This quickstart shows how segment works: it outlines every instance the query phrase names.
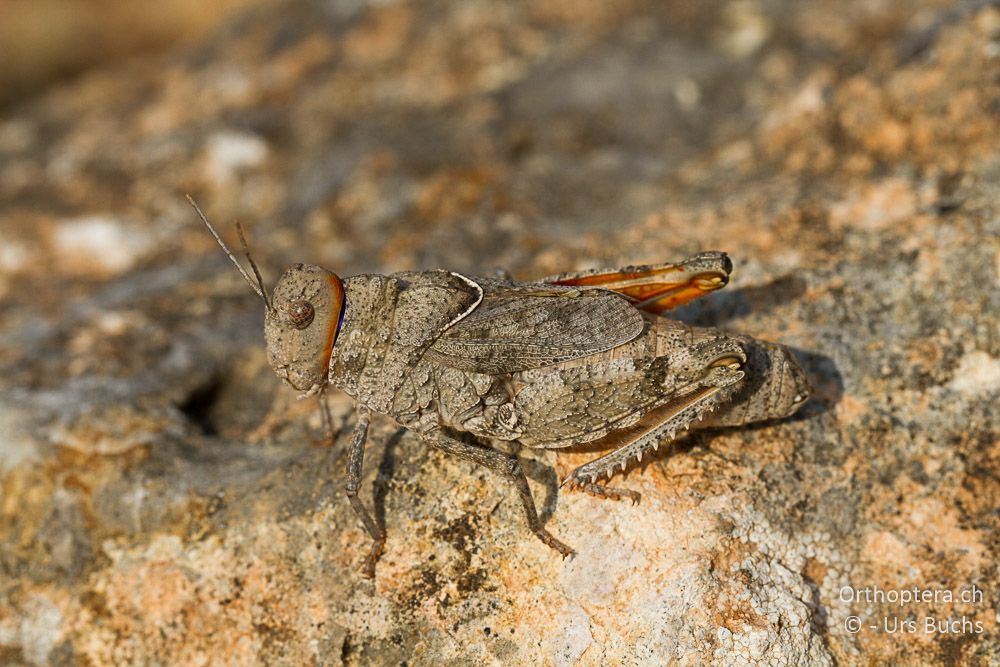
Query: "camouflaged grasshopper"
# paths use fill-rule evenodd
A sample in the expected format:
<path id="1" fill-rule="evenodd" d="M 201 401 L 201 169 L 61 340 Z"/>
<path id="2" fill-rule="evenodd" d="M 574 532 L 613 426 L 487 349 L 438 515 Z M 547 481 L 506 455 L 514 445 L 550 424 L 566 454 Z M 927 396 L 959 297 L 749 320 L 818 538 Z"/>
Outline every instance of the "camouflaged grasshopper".
<path id="1" fill-rule="evenodd" d="M 307 395 L 321 394 L 329 385 L 344 391 L 357 401 L 358 417 L 349 453 L 347 496 L 373 541 L 363 572 L 371 578 L 386 537 L 358 498 L 366 437 L 372 412 L 387 415 L 434 447 L 483 465 L 511 480 L 517 490 L 531 530 L 543 542 L 566 557 L 574 552 L 541 525 L 519 458 L 489 447 L 488 441 L 509 441 L 530 447 L 557 448 L 596 441 L 613 451 L 573 470 L 562 483 L 603 497 L 639 499 L 637 492 L 597 484 L 689 427 L 730 426 L 791 415 L 806 401 L 810 387 L 787 347 L 660 317 L 660 313 L 727 285 L 732 263 L 723 252 L 705 252 L 677 263 L 565 274 L 527 283 L 495 278 L 471 277 L 445 270 L 341 278 L 322 267 L 296 263 L 286 270 L 269 296 L 239 228 L 242 245 L 256 277 L 255 283 L 191 200 L 205 224 L 265 306 L 265 334 L 269 364 L 285 383 Z"/>

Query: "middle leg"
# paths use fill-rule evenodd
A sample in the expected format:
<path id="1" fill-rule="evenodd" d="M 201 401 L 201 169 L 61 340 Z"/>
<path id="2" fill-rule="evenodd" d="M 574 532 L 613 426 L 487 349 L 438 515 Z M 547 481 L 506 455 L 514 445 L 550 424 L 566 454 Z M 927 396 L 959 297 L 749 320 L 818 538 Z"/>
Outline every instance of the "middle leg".
<path id="1" fill-rule="evenodd" d="M 544 543 L 561 554 L 564 558 L 574 553 L 573 549 L 556 538 L 544 528 L 538 516 L 528 483 L 520 462 L 516 455 L 508 455 L 490 448 L 468 444 L 446 434 L 440 428 L 422 434 L 423 438 L 434 447 L 484 466 L 504 476 L 514 484 L 522 504 L 530 529 Z"/>

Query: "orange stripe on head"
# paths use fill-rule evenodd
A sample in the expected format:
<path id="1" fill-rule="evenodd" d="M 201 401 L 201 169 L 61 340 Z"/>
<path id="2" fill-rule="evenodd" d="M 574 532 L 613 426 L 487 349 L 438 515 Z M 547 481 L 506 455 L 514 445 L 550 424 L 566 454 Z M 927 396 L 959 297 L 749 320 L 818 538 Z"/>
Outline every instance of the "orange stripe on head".
<path id="1" fill-rule="evenodd" d="M 346 296 L 342 281 L 336 274 L 329 272 L 327 277 L 332 293 L 332 303 L 339 304 L 336 314 L 328 321 L 326 336 L 326 343 L 324 349 L 324 366 L 329 368 L 329 363 L 332 356 L 332 350 L 342 323 L 346 304 Z"/>

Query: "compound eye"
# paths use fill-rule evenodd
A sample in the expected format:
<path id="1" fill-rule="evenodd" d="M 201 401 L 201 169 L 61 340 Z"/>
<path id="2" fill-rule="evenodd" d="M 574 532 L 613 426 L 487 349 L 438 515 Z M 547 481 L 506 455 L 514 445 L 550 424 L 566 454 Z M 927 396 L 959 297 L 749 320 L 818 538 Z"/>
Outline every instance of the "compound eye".
<path id="1" fill-rule="evenodd" d="M 307 301 L 301 300 L 291 303 L 288 310 L 290 321 L 297 329 L 304 329 L 313 321 L 315 313 L 312 304 Z"/>

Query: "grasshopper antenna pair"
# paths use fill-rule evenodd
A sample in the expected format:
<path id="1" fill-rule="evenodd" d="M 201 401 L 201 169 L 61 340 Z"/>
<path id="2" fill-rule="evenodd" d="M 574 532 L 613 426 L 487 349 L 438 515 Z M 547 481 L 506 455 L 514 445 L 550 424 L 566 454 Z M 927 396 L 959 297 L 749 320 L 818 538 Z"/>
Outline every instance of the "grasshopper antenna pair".
<path id="1" fill-rule="evenodd" d="M 185 195 L 188 201 L 218 243 L 251 288 L 263 301 L 267 310 L 272 311 L 272 306 L 258 268 L 251 256 L 242 226 L 238 220 L 235 223 L 243 251 L 253 271 L 256 281 L 256 285 L 246 270 L 229 249 L 195 201 L 190 195 Z"/>

